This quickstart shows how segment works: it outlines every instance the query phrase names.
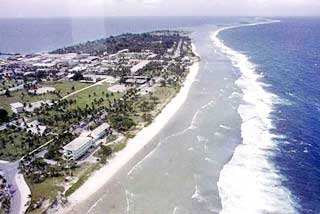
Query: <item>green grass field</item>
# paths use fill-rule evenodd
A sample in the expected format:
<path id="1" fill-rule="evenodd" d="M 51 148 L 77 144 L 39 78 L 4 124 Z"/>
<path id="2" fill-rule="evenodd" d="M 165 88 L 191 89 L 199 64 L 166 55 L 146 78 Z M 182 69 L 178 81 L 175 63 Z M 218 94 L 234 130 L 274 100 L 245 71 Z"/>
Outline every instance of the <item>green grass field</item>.
<path id="1" fill-rule="evenodd" d="M 4 108 L 5 109 L 10 113 L 12 113 L 10 105 L 12 103 L 19 102 L 23 103 L 27 103 L 39 101 L 44 100 L 56 100 L 60 98 L 54 94 L 50 93 L 42 95 L 38 95 L 34 96 L 28 94 L 26 90 L 20 90 L 22 91 L 13 92 L 10 97 L 8 97 L 4 95 L 0 95 L 0 108 Z M 63 81 L 65 82 L 45 83 L 40 85 L 45 86 L 53 87 L 58 91 L 60 91 L 61 96 L 64 96 L 72 92 L 72 87 L 74 87 L 74 90 L 78 90 L 85 87 L 89 86 L 91 84 L 85 83 L 75 82 Z M 24 94 L 24 96 L 21 95 Z"/>
<path id="2" fill-rule="evenodd" d="M 113 92 L 114 96 L 110 97 L 110 93 L 107 89 L 110 85 L 106 83 L 103 83 L 105 84 L 95 86 L 87 89 L 87 90 L 82 91 L 68 98 L 69 99 L 76 100 L 76 103 L 72 105 L 69 107 L 70 109 L 75 108 L 85 108 L 87 104 L 90 107 L 95 100 L 100 100 L 98 99 L 103 98 L 103 102 L 99 105 L 103 106 L 107 106 L 109 105 L 108 98 L 112 99 L 113 100 L 114 98 L 117 99 L 121 97 L 121 93 L 114 93 Z M 107 97 L 107 94 L 109 94 L 109 97 Z"/>

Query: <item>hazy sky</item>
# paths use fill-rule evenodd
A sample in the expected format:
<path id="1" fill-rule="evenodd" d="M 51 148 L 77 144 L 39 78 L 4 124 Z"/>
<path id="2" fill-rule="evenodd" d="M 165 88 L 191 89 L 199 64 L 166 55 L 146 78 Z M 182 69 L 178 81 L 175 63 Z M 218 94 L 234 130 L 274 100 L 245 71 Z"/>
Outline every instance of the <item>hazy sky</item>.
<path id="1" fill-rule="evenodd" d="M 221 16 L 221 15 L 246 16 L 309 16 L 320 15 L 320 0 L 0 0 L 0 17 L 45 17 L 78 16 L 147 16 L 151 15 L 156 16 L 178 16 L 185 15 L 189 16 L 196 15 Z"/>

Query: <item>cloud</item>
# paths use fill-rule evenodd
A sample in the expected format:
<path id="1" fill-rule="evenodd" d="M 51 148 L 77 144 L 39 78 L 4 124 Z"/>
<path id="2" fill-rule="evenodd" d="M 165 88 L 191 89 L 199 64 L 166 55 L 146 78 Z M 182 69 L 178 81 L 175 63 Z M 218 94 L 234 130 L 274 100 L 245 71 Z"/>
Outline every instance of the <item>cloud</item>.
<path id="1" fill-rule="evenodd" d="M 219 16 L 223 15 L 244 16 L 258 16 L 299 15 L 320 15 L 320 0 L 1 0 L 0 11 L 0 16 L 5 17 L 35 17 L 44 16 L 48 17 L 59 16 L 145 16 L 152 15 L 159 16 L 192 15 L 204 15 Z"/>

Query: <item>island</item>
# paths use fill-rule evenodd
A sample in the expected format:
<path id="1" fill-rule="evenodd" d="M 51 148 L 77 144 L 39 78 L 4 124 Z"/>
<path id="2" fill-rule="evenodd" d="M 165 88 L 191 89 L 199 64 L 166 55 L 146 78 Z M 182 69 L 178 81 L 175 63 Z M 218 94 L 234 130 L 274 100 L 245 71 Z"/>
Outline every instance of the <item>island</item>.
<path id="1" fill-rule="evenodd" d="M 0 213 L 43 213 L 68 201 L 68 197 L 83 185 L 93 173 L 112 162 L 113 157 L 127 146 L 130 142 L 144 127 L 148 127 L 183 87 L 191 66 L 200 59 L 193 50 L 190 32 L 180 31 L 165 30 L 134 34 L 129 33 L 61 48 L 50 52 L 31 54 L 14 54 L 0 60 L 0 209 Z"/>

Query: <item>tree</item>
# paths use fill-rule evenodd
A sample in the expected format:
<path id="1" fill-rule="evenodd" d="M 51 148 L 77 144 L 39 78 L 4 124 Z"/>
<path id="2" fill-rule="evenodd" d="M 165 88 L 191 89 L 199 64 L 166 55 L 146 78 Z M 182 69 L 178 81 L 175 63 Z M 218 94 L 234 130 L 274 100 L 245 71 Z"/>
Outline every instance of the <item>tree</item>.
<path id="1" fill-rule="evenodd" d="M 120 131 L 127 131 L 131 129 L 132 127 L 136 125 L 135 123 L 130 117 L 122 115 L 112 114 L 109 118 L 111 125 L 111 126 Z"/>
<path id="2" fill-rule="evenodd" d="M 7 97 L 11 97 L 10 91 L 8 89 L 7 91 L 6 89 L 5 94 Z"/>
<path id="3" fill-rule="evenodd" d="M 0 122 L 7 122 L 9 118 L 8 117 L 8 112 L 4 109 L 0 109 Z"/>
<path id="4" fill-rule="evenodd" d="M 101 147 L 101 152 L 105 157 L 106 155 L 106 157 L 111 155 L 112 153 L 112 148 L 110 146 L 104 145 L 99 146 Z"/>
<path id="5" fill-rule="evenodd" d="M 73 77 L 71 78 L 76 81 L 83 80 L 84 79 L 83 75 L 79 72 L 75 73 Z"/>

